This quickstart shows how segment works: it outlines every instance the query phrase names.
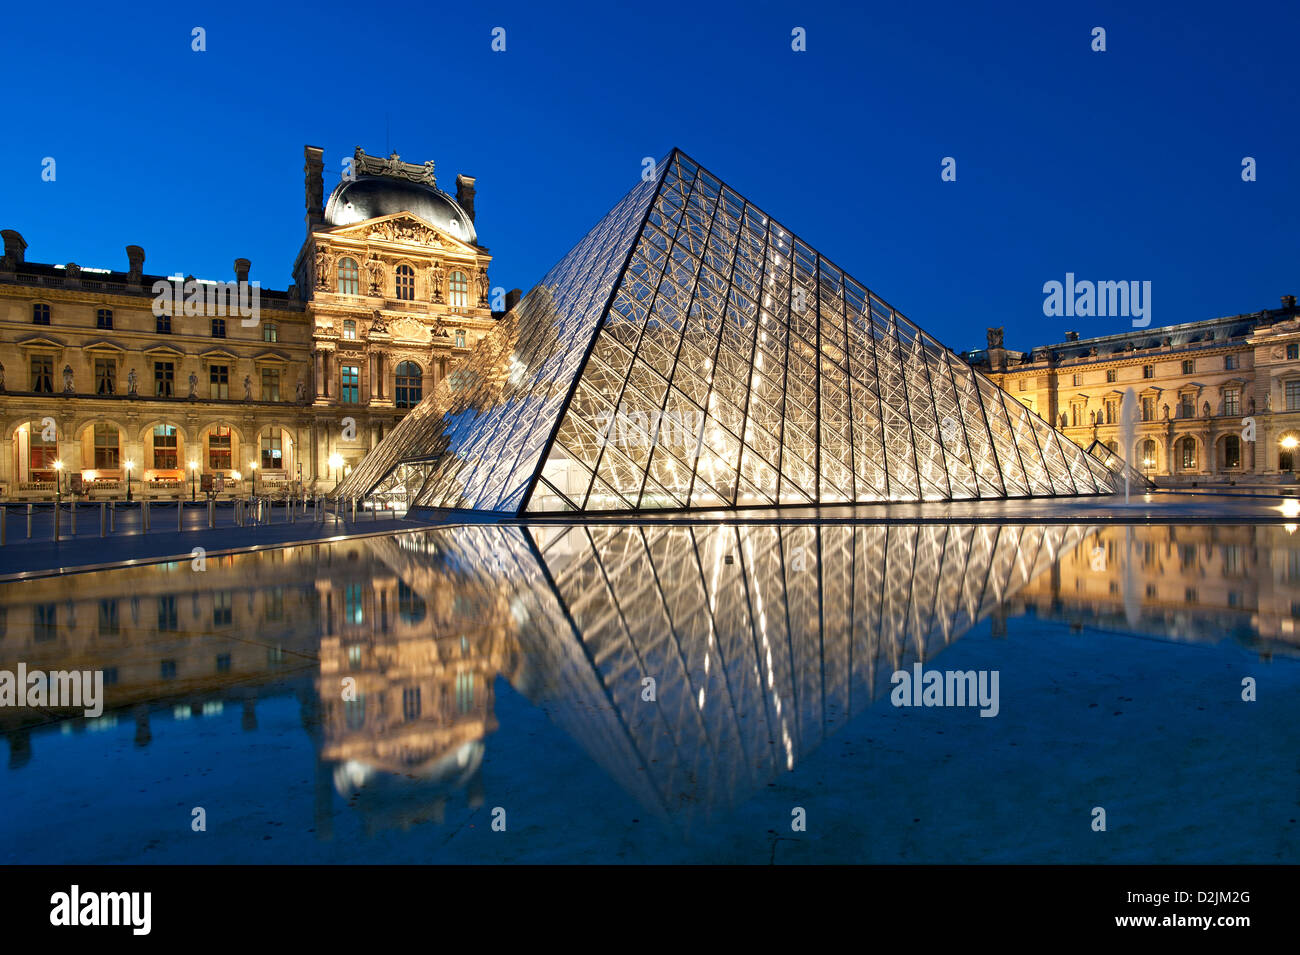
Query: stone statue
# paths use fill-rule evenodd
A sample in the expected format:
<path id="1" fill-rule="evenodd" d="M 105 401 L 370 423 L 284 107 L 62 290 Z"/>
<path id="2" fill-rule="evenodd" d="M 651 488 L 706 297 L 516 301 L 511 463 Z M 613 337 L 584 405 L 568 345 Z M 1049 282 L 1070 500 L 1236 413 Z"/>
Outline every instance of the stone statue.
<path id="1" fill-rule="evenodd" d="M 443 300 L 442 296 L 443 292 L 442 286 L 445 275 L 445 271 L 440 262 L 436 262 L 428 271 L 428 282 L 431 292 L 431 301 L 441 303 Z"/>
<path id="2" fill-rule="evenodd" d="M 297 381 L 295 388 L 295 400 L 300 403 L 305 402 L 305 384 L 301 376 Z"/>
<path id="3" fill-rule="evenodd" d="M 136 371 L 133 368 L 128 371 L 127 379 L 128 385 L 128 396 L 136 396 L 137 394 L 138 379 Z"/>
<path id="4" fill-rule="evenodd" d="M 4 379 L 4 368 L 3 363 L 0 363 L 0 392 L 3 392 L 5 390 Z"/>
<path id="5" fill-rule="evenodd" d="M 1254 414 L 1256 406 L 1255 399 L 1253 396 L 1248 399 L 1248 414 Z"/>
<path id="6" fill-rule="evenodd" d="M 377 256 L 372 255 L 366 262 L 366 267 L 368 271 L 370 279 L 369 290 L 370 295 L 383 296 L 383 277 L 384 275 L 382 263 Z"/>
<path id="7" fill-rule="evenodd" d="M 489 282 L 485 268 L 479 271 L 478 279 L 480 304 L 486 304 L 489 294 Z"/>
<path id="8" fill-rule="evenodd" d="M 1203 405 L 1203 417 L 1207 417 L 1207 418 L 1211 416 L 1211 408 L 1209 402 L 1205 402 Z"/>
<path id="9" fill-rule="evenodd" d="M 198 377 L 196 373 L 192 371 L 189 375 L 188 379 L 189 387 L 189 393 L 188 397 L 191 399 L 196 399 L 197 395 Z"/>
<path id="10" fill-rule="evenodd" d="M 1162 406 L 1162 415 L 1165 420 L 1169 420 L 1170 416 L 1170 407 L 1167 403 Z"/>
<path id="11" fill-rule="evenodd" d="M 1264 399 L 1263 408 L 1264 413 L 1271 413 L 1272 409 L 1271 404 L 1271 393 L 1265 395 Z"/>
<path id="12" fill-rule="evenodd" d="M 316 264 L 316 275 L 317 279 L 316 283 L 318 288 L 326 290 L 329 286 L 329 259 L 327 251 L 323 246 L 317 247 Z"/>
<path id="13" fill-rule="evenodd" d="M 63 389 L 63 394 L 74 394 L 75 392 L 73 381 L 73 371 L 70 365 L 65 365 L 63 372 L 63 380 L 64 384 Z"/>
<path id="14" fill-rule="evenodd" d="M 996 328 L 987 328 L 986 332 L 987 338 L 987 348 L 999 348 L 1003 347 L 1004 330 L 1003 326 Z"/>
<path id="15" fill-rule="evenodd" d="M 251 376 L 246 375 L 243 382 L 244 392 L 244 401 L 252 401 L 252 385 Z"/>

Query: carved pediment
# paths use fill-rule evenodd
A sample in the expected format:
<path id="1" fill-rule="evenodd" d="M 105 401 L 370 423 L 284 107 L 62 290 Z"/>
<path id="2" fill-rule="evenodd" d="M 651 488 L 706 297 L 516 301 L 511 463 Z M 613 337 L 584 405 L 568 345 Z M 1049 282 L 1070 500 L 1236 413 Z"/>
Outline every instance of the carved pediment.
<path id="1" fill-rule="evenodd" d="M 431 340 L 430 329 L 416 319 L 404 317 L 392 322 L 390 329 L 392 337 L 397 340 L 427 342 Z"/>
<path id="2" fill-rule="evenodd" d="M 413 244 L 440 251 L 445 249 L 475 253 L 474 249 L 458 237 L 441 231 L 419 217 L 409 213 L 398 213 L 391 215 L 330 230 L 329 234 L 342 237 L 375 241 Z"/>

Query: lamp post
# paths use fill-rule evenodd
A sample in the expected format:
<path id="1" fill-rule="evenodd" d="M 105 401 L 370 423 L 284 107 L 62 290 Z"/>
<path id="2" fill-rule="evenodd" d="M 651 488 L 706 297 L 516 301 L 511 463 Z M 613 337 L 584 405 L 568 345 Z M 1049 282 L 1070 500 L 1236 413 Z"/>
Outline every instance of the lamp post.
<path id="1" fill-rule="evenodd" d="M 53 465 L 56 472 L 56 504 L 61 503 L 61 476 L 64 465 L 61 459 L 55 461 Z"/>
<path id="2" fill-rule="evenodd" d="M 252 472 L 252 496 L 256 497 L 256 482 L 257 470 L 259 466 L 258 462 L 254 461 L 249 466 Z"/>
<path id="3" fill-rule="evenodd" d="M 127 494 L 126 499 L 129 503 L 132 499 L 131 479 L 134 465 L 134 460 L 127 460 L 125 463 L 125 467 L 127 478 Z"/>
<path id="4" fill-rule="evenodd" d="M 190 460 L 189 465 L 191 472 L 191 500 L 193 504 L 196 500 L 195 485 L 197 469 L 198 465 L 196 461 Z"/>

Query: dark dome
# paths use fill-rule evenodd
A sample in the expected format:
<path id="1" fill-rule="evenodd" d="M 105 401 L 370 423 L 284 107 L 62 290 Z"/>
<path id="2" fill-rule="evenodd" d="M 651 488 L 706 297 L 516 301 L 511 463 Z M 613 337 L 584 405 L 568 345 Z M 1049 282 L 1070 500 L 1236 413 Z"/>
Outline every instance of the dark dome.
<path id="1" fill-rule="evenodd" d="M 403 179 L 377 176 L 360 176 L 354 180 L 341 182 L 332 192 L 325 208 L 325 222 L 332 226 L 341 226 L 404 212 L 418 216 L 435 228 L 472 244 L 477 244 L 476 232 L 470 218 L 452 197 L 431 186 Z"/>

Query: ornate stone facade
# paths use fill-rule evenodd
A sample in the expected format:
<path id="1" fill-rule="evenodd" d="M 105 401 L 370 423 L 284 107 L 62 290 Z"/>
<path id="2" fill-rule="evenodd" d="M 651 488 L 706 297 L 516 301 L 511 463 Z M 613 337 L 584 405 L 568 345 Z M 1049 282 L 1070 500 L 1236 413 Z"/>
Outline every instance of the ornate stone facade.
<path id="1" fill-rule="evenodd" d="M 125 497 L 128 471 L 136 496 L 173 497 L 207 474 L 222 474 L 226 494 L 265 493 L 326 492 L 494 326 L 487 284 L 488 255 L 473 229 L 473 178 L 458 176 L 458 201 L 436 189 L 432 162 L 413 164 L 354 153 L 352 177 L 341 180 L 326 200 L 321 149 L 305 147 L 306 236 L 293 268 L 295 283 L 286 291 L 260 289 L 260 313 L 255 324 L 237 316 L 156 315 L 154 283 L 166 277 L 144 274 L 144 249 L 127 245 L 127 271 L 28 262 L 22 235 L 6 229 L 0 269 L 0 498 L 47 499 L 79 473 L 93 498 Z M 248 280 L 249 263 L 238 259 L 234 278 Z"/>
<path id="2" fill-rule="evenodd" d="M 1002 348 L 1002 329 L 989 329 L 987 349 L 964 355 L 1010 393 L 1086 448 L 1095 440 L 1119 452 L 1121 407 L 1125 391 L 1134 390 L 1138 420 L 1129 462 L 1164 485 L 1293 483 L 1300 460 L 1300 316 L 1294 296 L 1284 296 L 1279 309 L 1087 339 L 1068 332 L 1066 341 L 1021 352 Z M 1253 422 L 1253 443 L 1246 420 Z"/>

